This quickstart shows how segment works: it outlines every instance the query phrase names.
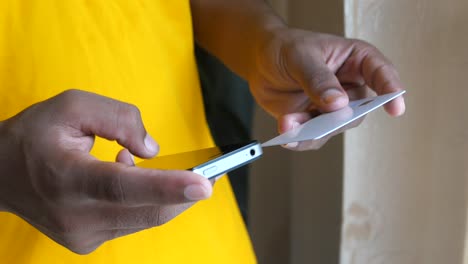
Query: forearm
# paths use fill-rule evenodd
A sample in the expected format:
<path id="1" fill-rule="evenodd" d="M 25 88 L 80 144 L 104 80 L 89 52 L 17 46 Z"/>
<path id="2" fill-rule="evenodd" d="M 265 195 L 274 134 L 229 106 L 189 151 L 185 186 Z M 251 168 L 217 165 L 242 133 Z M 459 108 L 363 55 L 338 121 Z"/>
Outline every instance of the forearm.
<path id="1" fill-rule="evenodd" d="M 8 211 L 7 207 L 7 199 L 9 190 L 7 178 L 11 175 L 11 169 L 16 165 L 11 163 L 8 159 L 10 145 L 9 147 L 10 142 L 8 134 L 6 131 L 6 121 L 0 121 L 0 212 L 4 211 Z"/>
<path id="2" fill-rule="evenodd" d="M 24 197 L 18 187 L 21 187 L 25 189 L 29 187 L 24 180 L 24 176 L 27 172 L 27 166 L 23 165 L 28 162 L 23 154 L 23 147 L 21 139 L 24 130 L 19 121 L 19 114 L 4 120 L 0 120 L 0 212 L 9 212 L 17 214 L 18 213 L 17 209 L 18 201 L 21 201 Z M 26 192 L 32 193 L 29 188 Z"/>
<path id="3" fill-rule="evenodd" d="M 191 0 L 195 38 L 198 44 L 219 58 L 230 68 L 245 79 L 248 79 L 249 71 L 250 67 L 255 64 L 255 54 L 261 40 L 268 37 L 269 32 L 279 28 L 285 27 L 285 24 L 263 0 Z"/>

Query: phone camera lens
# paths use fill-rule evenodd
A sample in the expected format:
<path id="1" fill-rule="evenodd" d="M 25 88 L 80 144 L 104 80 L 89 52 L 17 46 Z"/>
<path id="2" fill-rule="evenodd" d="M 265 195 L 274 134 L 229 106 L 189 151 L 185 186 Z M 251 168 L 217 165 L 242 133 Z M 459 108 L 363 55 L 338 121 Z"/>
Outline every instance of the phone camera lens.
<path id="1" fill-rule="evenodd" d="M 250 151 L 251 156 L 254 156 L 256 152 L 254 151 L 256 150 L 252 149 Z"/>

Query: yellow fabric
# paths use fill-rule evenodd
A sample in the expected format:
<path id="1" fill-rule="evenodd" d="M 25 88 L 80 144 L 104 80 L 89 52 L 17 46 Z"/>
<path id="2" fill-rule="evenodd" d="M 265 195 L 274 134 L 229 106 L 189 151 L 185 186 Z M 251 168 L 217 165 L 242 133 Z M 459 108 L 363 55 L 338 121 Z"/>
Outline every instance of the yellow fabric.
<path id="1" fill-rule="evenodd" d="M 50 97 L 70 88 L 76 88 L 94 92 L 137 105 L 140 109 L 147 129 L 160 144 L 162 155 L 213 146 L 205 120 L 194 58 L 189 0 L 24 0 L 2 0 L 0 4 L 0 120 L 8 118 L 34 103 Z M 218 263 L 252 263 L 256 261 L 226 176 L 216 184 L 213 197 L 209 200 L 199 203 L 168 224 L 108 242 L 91 255 L 81 256 L 74 254 L 52 241 L 15 215 L 0 212 L 0 263 Z M 93 154 L 104 160 L 113 160 L 120 148 L 114 142 L 97 141 Z"/>

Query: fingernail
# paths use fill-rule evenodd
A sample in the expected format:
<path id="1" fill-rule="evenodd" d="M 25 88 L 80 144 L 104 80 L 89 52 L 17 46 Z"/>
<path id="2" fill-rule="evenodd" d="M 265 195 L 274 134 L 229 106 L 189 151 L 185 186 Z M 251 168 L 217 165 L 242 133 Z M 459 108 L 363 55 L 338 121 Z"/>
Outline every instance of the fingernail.
<path id="1" fill-rule="evenodd" d="M 289 143 L 283 146 L 286 148 L 294 148 L 298 147 L 299 143 L 300 142 L 293 142 Z"/>
<path id="2" fill-rule="evenodd" d="M 158 144 L 155 141 L 148 133 L 145 137 L 144 142 L 146 148 L 150 153 L 155 154 L 158 152 L 159 148 Z"/>
<path id="3" fill-rule="evenodd" d="M 133 155 L 131 153 L 130 155 L 132 163 L 132 165 L 135 165 L 135 159 Z"/>
<path id="4" fill-rule="evenodd" d="M 332 88 L 323 92 L 321 96 L 322 101 L 326 104 L 330 104 L 335 102 L 335 101 L 341 97 L 344 97 L 344 95 L 342 91 L 336 88 Z"/>
<path id="5" fill-rule="evenodd" d="M 301 125 L 297 122 L 293 122 L 292 125 L 292 129 L 295 129 Z"/>
<path id="6" fill-rule="evenodd" d="M 188 200 L 195 201 L 206 199 L 210 197 L 211 195 L 211 189 L 210 189 L 203 185 L 199 184 L 194 184 L 186 187 L 184 191 L 184 195 Z"/>

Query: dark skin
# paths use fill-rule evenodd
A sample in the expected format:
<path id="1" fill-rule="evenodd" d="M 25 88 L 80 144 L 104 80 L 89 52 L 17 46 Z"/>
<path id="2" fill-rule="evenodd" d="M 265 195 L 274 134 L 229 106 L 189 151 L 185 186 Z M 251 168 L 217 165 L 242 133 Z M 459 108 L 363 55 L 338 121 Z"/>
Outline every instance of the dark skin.
<path id="1" fill-rule="evenodd" d="M 150 170 L 134 167 L 132 155 L 149 159 L 158 153 L 158 145 L 147 133 L 136 107 L 94 94 L 71 90 L 32 106 L 12 118 L 0 122 L 0 209 L 18 215 L 60 244 L 77 253 L 84 254 L 91 252 L 108 240 L 166 223 L 196 202 L 210 197 L 212 190 L 211 182 L 202 177 L 187 171 L 172 171 Z M 217 56 L 232 69 L 247 80 L 258 103 L 278 121 L 279 132 L 283 132 L 305 122 L 318 113 L 332 111 L 345 107 L 350 99 L 359 98 L 371 91 L 381 95 L 403 89 L 395 68 L 376 48 L 365 42 L 289 28 L 261 0 L 191 0 L 195 36 L 198 43 Z M 89 154 L 96 136 L 116 141 L 124 148 L 118 155 L 115 163 L 100 162 Z M 391 116 L 402 115 L 405 108 L 403 98 L 398 98 L 384 107 Z M 320 144 L 308 142 L 289 146 L 293 149 L 302 150 L 317 148 Z"/>
<path id="2" fill-rule="evenodd" d="M 134 167 L 130 153 L 143 158 L 150 158 L 158 152 L 158 145 L 147 135 L 137 108 L 133 106 L 94 94 L 75 90 L 70 90 L 41 103 L 34 105 L 12 118 L 1 123 L 0 133 L 1 147 L 0 163 L 2 174 L 0 181 L 0 198 L 3 210 L 14 213 L 27 221 L 49 237 L 73 251 L 79 253 L 89 253 L 105 241 L 144 229 L 164 224 L 190 206 L 195 201 L 208 198 L 212 191 L 210 182 L 196 174 L 186 171 L 171 171 L 149 170 Z M 125 149 L 118 154 L 116 163 L 102 162 L 89 155 L 96 136 L 118 141 Z"/>
<path id="3" fill-rule="evenodd" d="M 320 113 L 334 111 L 345 107 L 350 100 L 359 99 L 373 93 L 380 95 L 402 90 L 403 86 L 394 66 L 377 48 L 363 41 L 307 31 L 288 27 L 262 0 L 221 1 L 217 0 L 191 0 L 194 20 L 196 41 L 224 61 L 229 67 L 248 81 L 252 92 L 257 102 L 278 121 L 278 129 L 280 133 L 290 130 L 295 126 L 303 123 Z M 404 97 L 400 97 L 384 106 L 390 116 L 400 116 L 405 112 Z M 305 150 L 318 148 L 316 142 L 304 142 L 289 148 L 296 150 Z M 357 121 L 346 128 L 350 128 L 360 123 Z"/>

